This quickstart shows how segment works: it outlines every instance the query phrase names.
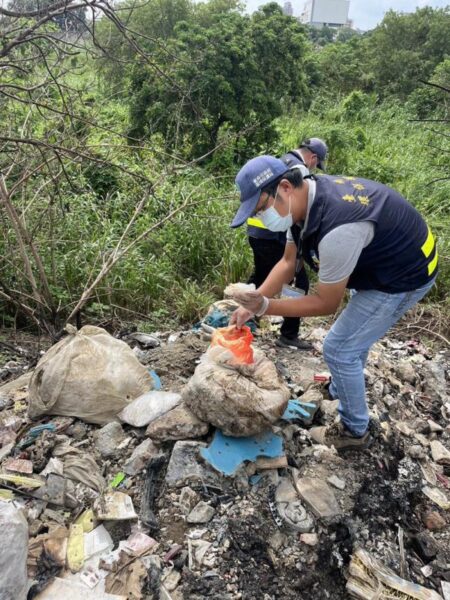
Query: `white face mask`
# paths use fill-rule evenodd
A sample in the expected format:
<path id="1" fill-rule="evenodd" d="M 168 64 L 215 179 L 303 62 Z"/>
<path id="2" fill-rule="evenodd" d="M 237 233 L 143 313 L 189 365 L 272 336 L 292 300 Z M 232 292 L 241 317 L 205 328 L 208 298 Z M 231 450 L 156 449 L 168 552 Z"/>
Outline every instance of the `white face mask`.
<path id="1" fill-rule="evenodd" d="M 283 217 L 279 214 L 277 210 L 272 206 L 261 212 L 256 215 L 263 223 L 268 230 L 275 232 L 284 232 L 288 230 L 293 224 L 293 218 L 291 212 L 291 198 L 289 195 L 289 211 L 287 215 Z M 278 190 L 276 191 L 275 197 L 277 196 Z"/>

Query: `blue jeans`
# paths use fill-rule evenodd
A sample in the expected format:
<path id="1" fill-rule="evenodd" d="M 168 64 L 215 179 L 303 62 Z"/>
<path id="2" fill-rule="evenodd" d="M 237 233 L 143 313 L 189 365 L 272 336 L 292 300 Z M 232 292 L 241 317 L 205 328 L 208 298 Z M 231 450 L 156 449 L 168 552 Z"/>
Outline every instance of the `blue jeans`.
<path id="1" fill-rule="evenodd" d="M 329 390 L 331 397 L 339 399 L 339 412 L 341 421 L 352 434 L 360 436 L 366 432 L 369 421 L 368 409 L 365 397 L 365 381 L 363 372 L 370 347 L 379 339 L 403 316 L 405 312 L 425 296 L 434 284 L 434 280 L 425 286 L 410 292 L 391 294 L 374 290 L 357 291 L 353 294 L 346 307 L 333 325 L 324 342 L 323 354 L 332 376 L 332 382 Z"/>

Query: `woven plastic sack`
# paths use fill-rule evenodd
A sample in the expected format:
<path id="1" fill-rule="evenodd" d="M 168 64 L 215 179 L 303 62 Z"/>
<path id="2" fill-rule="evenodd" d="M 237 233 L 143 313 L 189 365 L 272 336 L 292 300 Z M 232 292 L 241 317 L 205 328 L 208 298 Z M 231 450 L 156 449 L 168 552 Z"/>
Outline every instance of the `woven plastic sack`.
<path id="1" fill-rule="evenodd" d="M 217 427 L 226 435 L 241 437 L 255 435 L 266 430 L 280 418 L 285 411 L 290 395 L 289 389 L 280 378 L 274 364 L 258 349 L 254 349 L 254 363 L 250 365 L 229 366 L 234 357 L 230 351 L 217 345 L 207 351 L 182 393 L 183 400 L 190 410 L 200 419 Z"/>
<path id="2" fill-rule="evenodd" d="M 249 327 L 245 325 L 240 329 L 234 326 L 231 326 L 217 329 L 212 335 L 211 346 L 220 346 L 229 350 L 233 354 L 234 358 L 233 364 L 238 365 L 252 364 L 254 362 L 253 351 L 251 344 L 253 340 L 253 336 Z"/>
<path id="3" fill-rule="evenodd" d="M 134 353 L 125 342 L 115 339 L 103 329 L 92 326 L 86 326 L 77 331 L 73 326 L 67 326 L 69 335 L 49 349 L 39 362 L 33 374 L 29 388 L 29 406 L 28 413 L 31 419 L 47 414 L 78 417 L 88 422 L 102 425 L 115 420 L 116 415 L 134 399 L 153 388 L 153 380 L 145 367 L 139 363 Z"/>
<path id="4" fill-rule="evenodd" d="M 0 546 L 0 600 L 26 600 L 28 591 L 27 570 L 28 534 L 28 526 L 27 521 L 22 512 L 15 507 L 12 503 L 7 503 L 0 501 L 0 527 L 2 534 L 2 542 Z"/>

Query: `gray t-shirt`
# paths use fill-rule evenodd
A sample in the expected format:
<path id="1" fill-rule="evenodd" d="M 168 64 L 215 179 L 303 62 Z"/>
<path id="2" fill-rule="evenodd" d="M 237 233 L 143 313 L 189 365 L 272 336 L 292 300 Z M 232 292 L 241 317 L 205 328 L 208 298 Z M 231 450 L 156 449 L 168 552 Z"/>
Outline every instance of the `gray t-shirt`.
<path id="1" fill-rule="evenodd" d="M 349 277 L 355 268 L 358 260 L 363 249 L 370 244 L 374 236 L 374 223 L 370 221 L 363 221 L 345 224 L 337 227 L 324 236 L 318 246 L 320 262 L 318 276 L 320 282 L 328 284 L 336 283 Z M 315 182 L 309 182 L 308 207 L 306 221 L 307 222 L 311 206 L 314 201 L 315 191 Z M 287 243 L 295 243 L 290 228 L 287 233 Z"/>

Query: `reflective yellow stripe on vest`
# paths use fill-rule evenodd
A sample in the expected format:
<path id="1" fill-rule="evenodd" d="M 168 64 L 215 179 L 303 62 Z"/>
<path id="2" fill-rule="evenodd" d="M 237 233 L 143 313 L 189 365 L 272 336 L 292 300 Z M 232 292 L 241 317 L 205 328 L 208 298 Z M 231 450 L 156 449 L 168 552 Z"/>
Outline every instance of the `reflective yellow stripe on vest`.
<path id="1" fill-rule="evenodd" d="M 421 247 L 421 251 L 427 259 L 432 253 L 435 248 L 435 240 L 433 234 L 428 226 L 428 234 L 426 239 L 424 243 Z M 438 260 L 438 254 L 437 249 L 433 258 L 428 265 L 428 275 L 431 275 L 435 270 L 437 266 Z"/>
<path id="2" fill-rule="evenodd" d="M 251 217 L 247 219 L 247 225 L 264 229 L 267 229 L 267 227 L 265 226 L 261 220 L 255 217 Z"/>

